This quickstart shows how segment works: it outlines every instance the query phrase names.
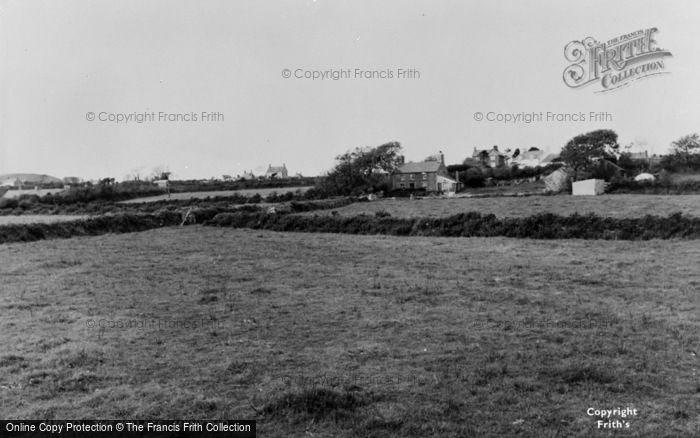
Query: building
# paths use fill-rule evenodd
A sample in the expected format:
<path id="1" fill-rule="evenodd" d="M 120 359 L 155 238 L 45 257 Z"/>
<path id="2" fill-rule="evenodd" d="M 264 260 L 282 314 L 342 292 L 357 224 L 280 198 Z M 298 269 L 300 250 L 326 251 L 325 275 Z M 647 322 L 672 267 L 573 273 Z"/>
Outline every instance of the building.
<path id="1" fill-rule="evenodd" d="M 275 178 L 288 178 L 288 173 L 285 163 L 281 166 L 273 166 L 270 164 L 265 174 L 265 177 L 270 179 Z"/>
<path id="2" fill-rule="evenodd" d="M 166 190 L 169 188 L 169 181 L 166 179 L 161 179 L 157 180 L 154 180 L 153 183 L 157 185 L 157 187 L 161 189 Z"/>
<path id="3" fill-rule="evenodd" d="M 253 174 L 252 170 L 250 171 L 243 171 L 245 172 L 241 175 L 239 177 L 240 180 L 253 180 L 257 179 L 255 175 Z"/>
<path id="4" fill-rule="evenodd" d="M 427 192 L 455 192 L 459 190 L 459 185 L 458 181 L 450 176 L 446 169 L 444 161 L 444 156 L 441 152 L 439 156 L 439 161 L 410 162 L 401 164 L 391 175 L 392 189 L 397 190 L 424 190 Z"/>
<path id="5" fill-rule="evenodd" d="M 636 152 L 630 152 L 628 157 L 632 160 L 637 161 L 647 161 L 649 158 L 648 152 L 645 150 L 646 151 Z"/>
<path id="6" fill-rule="evenodd" d="M 558 156 L 554 154 L 549 154 L 545 151 L 541 150 L 528 150 L 530 151 L 523 152 L 511 159 L 510 164 L 519 168 L 544 166 L 553 162 Z"/>
<path id="7" fill-rule="evenodd" d="M 650 155 L 647 150 L 639 152 L 629 152 L 629 157 L 632 162 L 636 165 L 641 168 L 646 168 L 650 169 L 659 166 L 661 163 L 661 156 L 656 154 Z"/>
<path id="8" fill-rule="evenodd" d="M 502 153 L 498 150 L 498 146 L 494 145 L 491 149 L 478 150 L 475 146 L 473 153 L 472 158 L 480 163 L 480 165 L 485 167 L 498 168 L 503 167 L 507 164 L 507 159 L 506 155 Z"/>
<path id="9" fill-rule="evenodd" d="M 598 179 L 586 179 L 588 180 L 577 181 L 572 183 L 572 195 L 599 195 L 604 193 L 606 184 L 604 180 Z"/>
<path id="10" fill-rule="evenodd" d="M 569 181 L 571 181 L 574 172 L 568 169 L 564 168 L 560 168 L 551 173 L 543 178 L 542 178 L 545 184 L 546 192 L 558 193 L 566 189 L 568 186 Z"/>

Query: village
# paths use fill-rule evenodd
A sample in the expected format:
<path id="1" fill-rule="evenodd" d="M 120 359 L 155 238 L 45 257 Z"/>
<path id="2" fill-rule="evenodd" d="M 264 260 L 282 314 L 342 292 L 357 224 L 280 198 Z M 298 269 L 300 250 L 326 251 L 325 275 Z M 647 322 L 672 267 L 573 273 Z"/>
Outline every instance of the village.
<path id="1" fill-rule="evenodd" d="M 379 167 L 369 170 L 385 178 L 386 184 L 382 192 L 418 196 L 428 195 L 469 196 L 475 193 L 493 193 L 488 187 L 499 187 L 501 193 L 522 194 L 569 192 L 574 195 L 598 195 L 603 193 L 611 179 L 653 183 L 663 169 L 662 155 L 651 154 L 646 150 L 631 151 L 632 145 L 625 147 L 623 152 L 605 145 L 589 158 L 595 172 L 582 172 L 573 168 L 558 154 L 548 152 L 537 147 L 523 148 L 512 147 L 504 148 L 495 145 L 487 148 L 474 147 L 472 152 L 458 164 L 447 165 L 442 150 L 419 161 L 406 161 L 403 154 L 397 156 L 393 168 L 389 169 Z M 114 180 L 110 178 L 86 181 L 76 176 L 59 178 L 44 174 L 0 174 L 0 197 L 17 198 L 23 195 L 42 196 L 48 194 L 57 194 L 72 187 L 93 186 Z M 264 172 L 257 175 L 251 170 L 233 176 L 228 174 L 192 181 L 200 189 L 219 183 L 246 183 L 253 186 L 262 181 L 270 187 L 279 182 L 281 187 L 302 186 L 319 181 L 325 176 L 305 177 L 299 172 L 292 174 L 284 163 L 277 165 L 269 164 Z M 152 177 L 147 177 L 143 180 L 164 191 L 169 191 L 175 182 L 171 172 L 156 168 Z M 134 181 L 140 181 L 140 177 L 136 176 Z"/>

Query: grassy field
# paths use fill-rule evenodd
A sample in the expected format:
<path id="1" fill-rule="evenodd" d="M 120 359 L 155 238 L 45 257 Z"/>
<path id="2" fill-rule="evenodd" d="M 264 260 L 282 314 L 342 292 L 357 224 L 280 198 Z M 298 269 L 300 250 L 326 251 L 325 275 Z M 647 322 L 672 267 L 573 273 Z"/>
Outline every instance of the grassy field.
<path id="1" fill-rule="evenodd" d="M 494 214 L 499 217 L 518 217 L 547 212 L 565 216 L 575 213 L 583 214 L 594 213 L 600 216 L 621 218 L 640 217 L 648 214 L 666 216 L 677 211 L 692 216 L 700 216 L 700 195 L 679 195 L 675 196 L 653 195 L 617 195 L 585 196 L 557 195 L 553 196 L 502 197 L 490 198 L 429 198 L 417 200 L 409 200 L 405 198 L 391 199 L 386 198 L 378 201 L 359 203 L 336 209 L 337 213 L 344 216 L 353 216 L 359 214 L 374 214 L 378 211 L 385 211 L 396 217 L 442 217 L 464 212 L 475 211 L 484 214 Z M 307 214 L 331 214 L 331 211 L 305 213 Z"/>
<path id="2" fill-rule="evenodd" d="M 87 218 L 89 216 L 83 215 L 12 215 L 4 216 L 0 215 L 0 225 L 40 223 L 50 223 L 75 220 Z"/>
<path id="3" fill-rule="evenodd" d="M 137 203 L 161 201 L 170 199 L 175 200 L 196 199 L 200 199 L 238 195 L 251 196 L 258 194 L 263 197 L 275 192 L 279 194 L 299 191 L 304 192 L 313 186 L 306 186 L 304 187 L 288 187 L 276 188 L 252 189 L 217 191 L 189 192 L 167 194 L 156 196 L 132 199 L 127 201 L 123 201 L 123 203 Z"/>
<path id="4" fill-rule="evenodd" d="M 8 418 L 257 418 L 260 437 L 313 436 L 319 437 L 612 436 L 697 436 L 700 432 L 700 296 L 699 246 L 694 242 L 535 241 L 510 239 L 412 238 L 262 232 L 193 226 L 134 233 L 0 246 L 0 340 L 0 411 Z M 588 409 L 637 408 L 637 415 L 625 418 L 630 428 L 612 431 L 600 429 Z"/>

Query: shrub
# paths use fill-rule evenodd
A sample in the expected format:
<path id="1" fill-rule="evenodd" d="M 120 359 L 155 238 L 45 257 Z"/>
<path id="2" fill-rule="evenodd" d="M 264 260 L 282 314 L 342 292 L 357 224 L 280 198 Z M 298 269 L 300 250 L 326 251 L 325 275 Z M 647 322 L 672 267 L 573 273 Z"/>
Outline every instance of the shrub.
<path id="1" fill-rule="evenodd" d="M 122 214 L 110 216 L 106 216 L 63 222 L 43 224 L 16 224 L 0 226 L 0 243 L 31 241 L 53 238 L 66 238 L 75 236 L 96 235 L 111 233 L 123 233 L 141 231 L 166 226 L 180 225 L 181 217 L 178 212 L 163 212 L 156 215 L 130 214 Z"/>
<path id="2" fill-rule="evenodd" d="M 355 234 L 375 234 L 424 236 L 467 237 L 487 237 L 502 236 L 518 238 L 549 239 L 579 239 L 629 240 L 668 239 L 673 238 L 700 239 L 700 218 L 684 216 L 678 213 L 666 217 L 650 216 L 632 219 L 605 218 L 594 215 L 582 215 L 560 216 L 549 213 L 539 214 L 527 217 L 498 219 L 494 214 L 484 215 L 475 212 L 465 213 L 443 218 L 398 218 L 362 215 L 352 217 L 283 215 L 239 212 L 220 214 L 204 225 L 227 226 L 239 228 L 265 229 L 277 231 L 324 232 Z"/>
<path id="3" fill-rule="evenodd" d="M 12 198 L 0 198 L 0 209 L 13 209 L 18 207 L 18 202 L 16 199 Z"/>
<path id="4" fill-rule="evenodd" d="M 466 188 L 467 187 L 483 187 L 485 183 L 485 179 L 484 175 L 480 169 L 473 167 L 466 171 L 462 180 Z"/>

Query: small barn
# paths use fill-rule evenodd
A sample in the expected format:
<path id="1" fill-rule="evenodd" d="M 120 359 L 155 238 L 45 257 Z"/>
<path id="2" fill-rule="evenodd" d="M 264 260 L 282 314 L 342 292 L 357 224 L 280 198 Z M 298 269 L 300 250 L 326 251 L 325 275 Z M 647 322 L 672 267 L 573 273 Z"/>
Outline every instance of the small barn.
<path id="1" fill-rule="evenodd" d="M 586 179 L 588 180 L 577 181 L 572 183 L 572 195 L 599 195 L 604 193 L 605 189 L 605 181 L 600 179 Z"/>

